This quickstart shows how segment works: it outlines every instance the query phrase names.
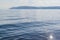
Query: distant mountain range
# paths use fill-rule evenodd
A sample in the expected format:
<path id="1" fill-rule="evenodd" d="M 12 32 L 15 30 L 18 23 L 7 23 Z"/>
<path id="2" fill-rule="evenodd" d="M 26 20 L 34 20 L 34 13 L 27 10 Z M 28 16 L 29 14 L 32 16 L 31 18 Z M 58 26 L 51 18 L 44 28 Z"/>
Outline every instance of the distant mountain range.
<path id="1" fill-rule="evenodd" d="M 12 7 L 9 9 L 60 9 L 60 6 L 51 6 L 45 7 L 41 7 L 29 6 L 19 6 L 17 7 Z"/>

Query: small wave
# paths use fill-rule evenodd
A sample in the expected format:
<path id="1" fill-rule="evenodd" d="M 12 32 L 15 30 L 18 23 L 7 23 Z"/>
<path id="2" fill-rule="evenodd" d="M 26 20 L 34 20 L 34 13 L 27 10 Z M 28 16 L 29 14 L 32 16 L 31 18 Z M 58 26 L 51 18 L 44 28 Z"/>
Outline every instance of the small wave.
<path id="1" fill-rule="evenodd" d="M 43 40 L 47 40 L 47 34 L 45 33 L 39 33 L 41 34 L 37 33 L 28 33 L 20 35 L 19 35 L 7 37 L 2 38 L 1 40 L 41 40 L 39 39 Z M 41 35 L 42 35 L 42 36 L 41 37 Z"/>

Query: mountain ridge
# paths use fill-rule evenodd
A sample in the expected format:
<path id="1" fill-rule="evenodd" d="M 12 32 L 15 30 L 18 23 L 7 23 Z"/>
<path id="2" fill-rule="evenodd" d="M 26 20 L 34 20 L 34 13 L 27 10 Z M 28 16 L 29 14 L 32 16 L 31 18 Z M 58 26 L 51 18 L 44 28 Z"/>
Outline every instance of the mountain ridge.
<path id="1" fill-rule="evenodd" d="M 60 9 L 60 6 L 52 6 L 42 7 L 30 6 L 20 6 L 16 7 L 12 7 L 9 9 Z"/>

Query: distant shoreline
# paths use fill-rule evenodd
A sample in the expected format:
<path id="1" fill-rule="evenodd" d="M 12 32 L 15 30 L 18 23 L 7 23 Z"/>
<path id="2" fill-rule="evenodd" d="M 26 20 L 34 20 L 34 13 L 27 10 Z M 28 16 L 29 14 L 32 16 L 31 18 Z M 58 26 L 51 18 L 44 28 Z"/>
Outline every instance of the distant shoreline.
<path id="1" fill-rule="evenodd" d="M 12 7 L 9 9 L 60 9 L 60 6 L 53 6 L 49 7 L 51 6 L 47 7 L 41 7 L 29 6 L 19 6 L 17 7 Z"/>

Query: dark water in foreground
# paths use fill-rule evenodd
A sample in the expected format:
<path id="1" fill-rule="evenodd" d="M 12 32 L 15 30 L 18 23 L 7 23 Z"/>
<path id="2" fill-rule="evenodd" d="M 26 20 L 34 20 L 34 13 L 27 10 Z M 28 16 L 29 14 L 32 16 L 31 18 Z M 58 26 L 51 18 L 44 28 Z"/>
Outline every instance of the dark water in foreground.
<path id="1" fill-rule="evenodd" d="M 24 22 L 26 23 L 22 23 L 12 24 L 8 24 L 0 25 L 0 40 L 50 40 L 54 39 L 52 40 L 60 40 L 60 30 L 58 26 L 57 28 L 58 24 L 57 23 L 53 23 L 45 22 Z M 56 25 L 57 25 L 57 26 L 56 27 Z M 52 38 L 52 39 L 51 39 L 51 38 Z"/>
<path id="2" fill-rule="evenodd" d="M 10 12 L 4 12 L 4 13 L 1 12 L 0 13 L 1 16 L 0 16 L 0 40 L 60 40 L 60 20 L 59 19 L 60 19 L 59 13 L 60 14 L 60 11 L 57 11 L 55 10 L 55 11 L 51 11 L 50 9 L 49 11 L 46 10 L 46 11 L 43 12 L 43 10 L 42 11 L 20 11 L 20 12 L 19 11 L 10 11 Z M 35 13 L 35 14 L 31 14 L 31 13 Z M 27 15 L 26 13 L 28 13 Z M 51 14 L 49 14 L 50 12 Z M 26 18 L 27 20 L 25 20 Z M 49 21 L 47 21 L 48 19 Z M 54 14 L 56 14 L 54 15 Z M 23 13 L 22 13 L 23 12 Z M 18 14 L 17 13 L 18 13 Z M 42 14 L 41 13 L 42 13 Z M 35 14 L 36 14 L 36 15 Z M 40 14 L 40 15 L 39 15 Z M 30 16 L 29 16 L 30 15 Z M 40 18 L 41 18 L 41 19 Z M 57 19 L 58 19 L 58 20 Z M 39 21 L 40 20 L 40 21 Z M 41 20 L 42 20 L 42 21 Z"/>

